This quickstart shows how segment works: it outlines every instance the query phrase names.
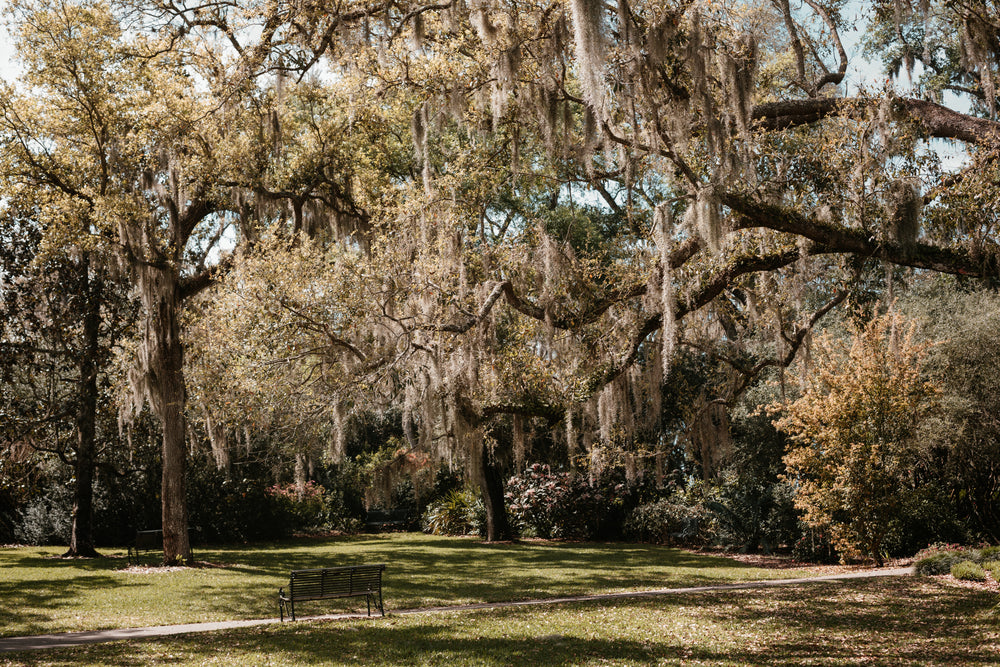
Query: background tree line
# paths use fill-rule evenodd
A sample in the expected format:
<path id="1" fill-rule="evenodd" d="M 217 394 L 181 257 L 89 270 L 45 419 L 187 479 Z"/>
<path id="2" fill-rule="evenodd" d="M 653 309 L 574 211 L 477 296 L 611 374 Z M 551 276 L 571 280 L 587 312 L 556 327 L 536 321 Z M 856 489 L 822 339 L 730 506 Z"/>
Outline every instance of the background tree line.
<path id="1" fill-rule="evenodd" d="M 604 473 L 655 479 L 648 505 L 700 486 L 731 489 L 696 501 L 752 548 L 760 545 L 768 511 L 815 482 L 808 467 L 781 458 L 787 445 L 757 413 L 762 404 L 795 405 L 794 372 L 808 388 L 813 333 L 848 307 L 875 319 L 908 283 L 931 283 L 930 273 L 995 280 L 997 28 L 990 5 L 873 3 L 867 48 L 892 74 L 923 64 L 913 92 L 890 87 L 845 97 L 848 56 L 839 35 L 851 19 L 837 3 L 662 3 L 465 3 L 357 3 L 333 7 L 278 3 L 21 3 L 10 11 L 25 74 L 1 94 L 4 255 L 6 439 L 19 507 L 38 475 L 29 452 L 50 449 L 77 463 L 77 513 L 71 552 L 91 553 L 88 471 L 135 449 L 134 430 L 159 434 L 159 497 L 167 563 L 190 558 L 189 466 L 203 443 L 224 477 L 263 442 L 273 482 L 294 477 L 300 496 L 323 462 L 344 461 L 359 425 L 375 415 L 393 422 L 401 448 L 446 463 L 482 489 L 487 537 L 510 536 L 504 479 L 530 462 L 550 462 L 597 485 Z M 950 529 L 997 537 L 987 509 L 997 493 L 989 435 L 970 435 L 976 446 L 939 441 L 938 457 L 987 456 L 984 478 L 942 481 L 937 507 L 955 503 Z M 936 404 L 908 432 L 877 437 L 887 445 L 913 447 L 944 409 Z M 958 170 L 943 169 L 933 140 L 963 141 L 968 156 Z M 842 535 L 833 506 L 810 529 L 836 541 Z M 831 439 L 784 422 L 802 443 L 828 450 Z M 861 549 L 879 558 L 890 533 L 882 526 Z M 986 413 L 966 404 L 968 419 L 952 423 L 987 429 Z M 960 112 L 941 104 L 957 91 L 969 107 Z M 940 395 L 948 372 L 931 383 Z"/>

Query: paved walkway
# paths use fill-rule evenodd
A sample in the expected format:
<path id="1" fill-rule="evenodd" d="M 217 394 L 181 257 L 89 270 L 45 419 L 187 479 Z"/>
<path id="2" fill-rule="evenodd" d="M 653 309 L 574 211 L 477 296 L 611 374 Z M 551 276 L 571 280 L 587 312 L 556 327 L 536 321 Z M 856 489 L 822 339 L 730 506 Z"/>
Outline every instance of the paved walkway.
<path id="1" fill-rule="evenodd" d="M 406 615 L 438 613 L 456 611 L 532 606 L 574 602 L 642 598 L 702 592 L 764 588 L 840 580 L 906 575 L 912 573 L 912 568 L 896 568 L 853 572 L 822 576 L 771 580 L 681 588 L 675 588 L 506 602 L 485 603 L 423 608 L 392 610 L 391 615 Z M 0 638 L 0 652 L 26 651 L 53 648 L 65 648 L 87 644 L 146 638 L 247 627 L 279 623 L 277 618 L 265 619 L 200 623 L 152 627 L 76 632 L 31 636 Z M 333 614 L 307 617 L 300 620 L 328 620 L 363 617 L 358 614 Z"/>

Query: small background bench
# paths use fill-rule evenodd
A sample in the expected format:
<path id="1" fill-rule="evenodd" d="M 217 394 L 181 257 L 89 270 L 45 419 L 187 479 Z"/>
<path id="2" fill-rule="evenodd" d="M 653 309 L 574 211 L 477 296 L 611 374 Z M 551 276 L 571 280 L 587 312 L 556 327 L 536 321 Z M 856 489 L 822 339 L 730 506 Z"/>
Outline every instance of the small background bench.
<path id="1" fill-rule="evenodd" d="M 133 544 L 128 547 L 128 561 L 131 566 L 139 563 L 140 554 L 145 551 L 162 551 L 163 545 L 163 531 L 158 529 L 156 530 L 141 530 L 137 531 Z"/>
<path id="2" fill-rule="evenodd" d="M 138 565 L 140 561 L 140 556 L 143 552 L 152 551 L 157 551 L 162 552 L 163 548 L 163 532 L 160 528 L 151 530 L 142 530 L 136 531 L 136 535 L 133 544 L 128 547 L 128 561 L 129 565 Z M 200 532 L 200 528 L 193 526 L 188 528 L 189 538 L 192 544 L 196 542 Z"/>
<path id="3" fill-rule="evenodd" d="M 279 589 L 279 614 L 283 623 L 286 604 L 289 608 L 291 620 L 295 621 L 295 603 L 303 601 L 338 598 L 365 597 L 370 617 L 373 605 L 384 616 L 381 586 L 382 573 L 385 568 L 385 564 L 364 565 L 298 570 L 291 571 L 287 594 L 284 588 Z"/>
<path id="4" fill-rule="evenodd" d="M 404 508 L 402 509 L 382 510 L 374 509 L 367 512 L 366 517 L 365 528 L 370 532 L 395 531 L 400 531 L 408 529 L 414 522 L 414 511 Z"/>

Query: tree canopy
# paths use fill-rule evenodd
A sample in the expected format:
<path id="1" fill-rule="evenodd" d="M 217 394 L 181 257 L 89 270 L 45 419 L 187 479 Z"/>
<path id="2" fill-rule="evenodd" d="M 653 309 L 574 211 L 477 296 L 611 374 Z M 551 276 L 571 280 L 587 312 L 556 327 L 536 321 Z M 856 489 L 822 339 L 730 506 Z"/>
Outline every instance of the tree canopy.
<path id="1" fill-rule="evenodd" d="M 183 507 L 167 506 L 183 484 L 185 413 L 192 396 L 216 422 L 236 421 L 247 410 L 283 419 L 321 418 L 340 428 L 346 414 L 374 406 L 396 406 L 410 444 L 466 457 L 487 481 L 498 450 L 517 450 L 525 420 L 540 420 L 563 437 L 570 458 L 597 466 L 608 451 L 653 449 L 661 444 L 663 395 L 682 349 L 711 353 L 729 365 L 725 380 L 693 401 L 685 419 L 691 438 L 720 443 L 728 426 L 719 408 L 732 403 L 766 368 L 790 365 L 820 319 L 857 290 L 901 279 L 886 266 L 982 278 L 997 278 L 997 78 L 1000 26 L 993 2 L 733 2 L 568 0 L 564 3 L 499 1 L 294 3 L 38 2 L 17 3 L 12 15 L 27 68 L 21 84 L 1 95 L 4 197 L 37 201 L 38 224 L 51 248 L 87 244 L 114 258 L 136 287 L 145 313 L 130 377 L 136 405 L 147 399 L 164 427 L 164 524 L 169 558 L 187 558 Z M 847 85 L 846 32 L 867 25 L 866 57 L 884 64 L 884 86 Z M 968 158 L 949 171 L 937 151 L 943 141 L 961 145 Z M 196 362 L 197 390 L 189 386 L 183 352 L 188 339 Z M 180 313 L 197 300 L 196 319 L 184 330 Z M 72 231 L 63 223 L 71 215 L 91 222 Z"/>

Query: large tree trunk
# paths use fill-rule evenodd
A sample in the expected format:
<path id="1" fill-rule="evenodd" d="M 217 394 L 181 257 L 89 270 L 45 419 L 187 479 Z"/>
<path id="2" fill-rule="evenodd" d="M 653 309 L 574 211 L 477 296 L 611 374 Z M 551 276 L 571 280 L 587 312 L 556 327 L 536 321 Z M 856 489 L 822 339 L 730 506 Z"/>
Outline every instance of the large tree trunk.
<path id="1" fill-rule="evenodd" d="M 69 550 L 63 556 L 98 557 L 94 542 L 93 529 L 93 487 L 96 462 L 96 419 L 98 399 L 97 370 L 100 347 L 100 302 L 101 284 L 98 279 L 91 279 L 89 275 L 89 261 L 84 260 L 81 267 L 81 287 L 86 299 L 86 309 L 83 325 L 83 344 L 80 357 L 80 377 L 78 387 L 78 403 L 76 419 L 77 435 L 77 445 L 75 455 L 75 493 Z"/>
<path id="2" fill-rule="evenodd" d="M 505 507 L 502 470 L 484 442 L 481 458 L 482 462 L 483 488 L 487 522 L 487 529 L 486 540 L 490 542 L 508 540 L 513 537 Z"/>
<path id="3" fill-rule="evenodd" d="M 162 425 L 162 519 L 164 564 L 190 563 L 192 557 L 189 539 L 185 484 L 187 458 L 185 408 L 186 395 L 183 371 L 183 347 L 181 341 L 179 319 L 180 299 L 177 274 L 171 265 L 146 265 L 141 267 L 139 279 L 145 312 L 144 333 L 140 354 L 142 377 L 138 379 Z"/>

